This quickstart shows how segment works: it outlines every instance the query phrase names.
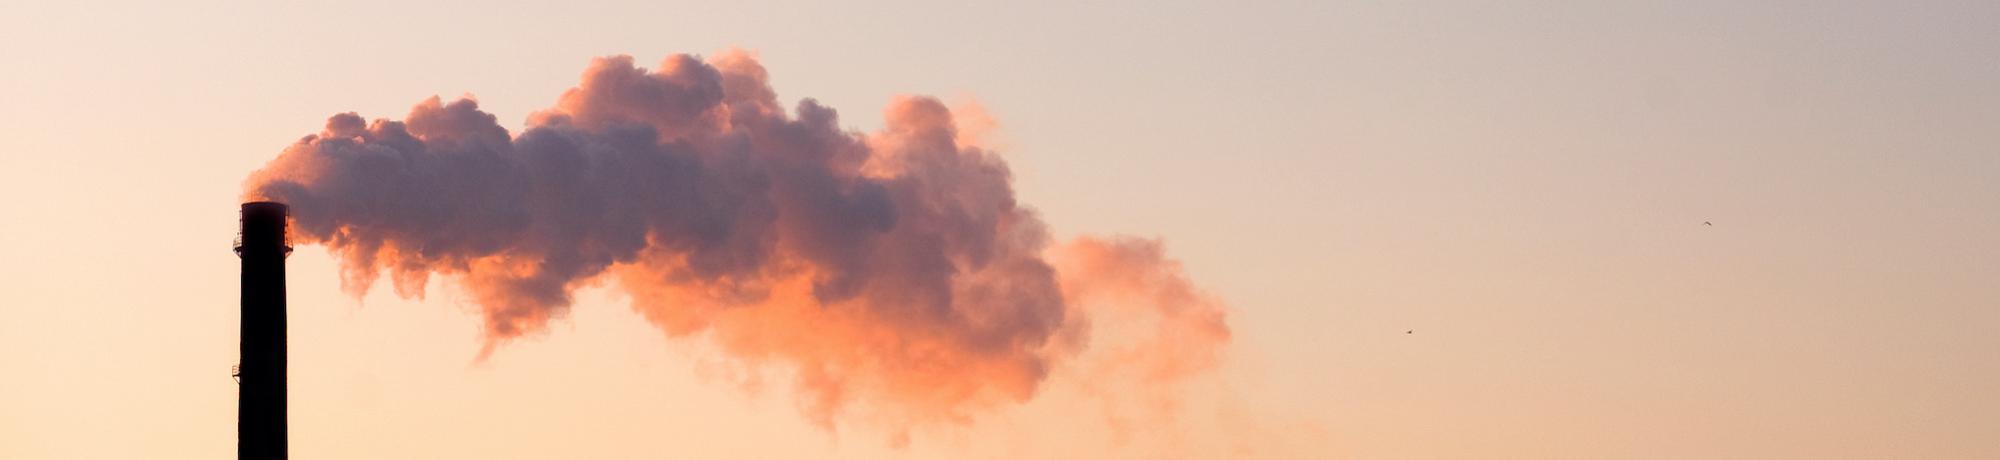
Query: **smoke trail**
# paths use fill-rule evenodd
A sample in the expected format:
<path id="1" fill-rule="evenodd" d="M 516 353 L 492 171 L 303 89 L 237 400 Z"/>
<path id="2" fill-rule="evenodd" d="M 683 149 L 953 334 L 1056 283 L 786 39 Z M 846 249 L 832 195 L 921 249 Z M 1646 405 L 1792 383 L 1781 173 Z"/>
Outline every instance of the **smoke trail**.
<path id="1" fill-rule="evenodd" d="M 650 72 L 622 56 L 596 59 L 554 107 L 531 115 L 527 127 L 515 136 L 469 99 L 421 101 L 403 120 L 366 120 L 352 113 L 331 116 L 322 132 L 299 140 L 247 180 L 246 197 L 290 203 L 296 240 L 324 245 L 342 261 L 343 288 L 359 296 L 386 273 L 400 296 L 419 297 L 433 273 L 458 278 L 483 312 L 487 348 L 540 329 L 566 311 L 576 288 L 607 279 L 631 294 L 635 309 L 670 336 L 710 341 L 737 363 L 791 372 L 803 413 L 829 430 L 839 415 L 860 404 L 902 425 L 968 421 L 980 409 L 1030 399 L 1048 375 L 1087 348 L 1094 314 L 1085 302 L 1151 304 L 1148 308 L 1111 310 L 1096 321 L 1148 320 L 1161 332 L 1117 352 L 1140 379 L 1167 381 L 1210 366 L 1228 335 L 1221 305 L 1195 291 L 1153 241 L 1086 238 L 1055 248 L 1035 212 L 1016 202 L 1006 163 L 959 131 L 951 111 L 932 98 L 906 97 L 891 102 L 881 131 L 865 134 L 841 130 L 834 110 L 807 98 L 788 114 L 778 104 L 764 68 L 745 52 L 728 51 L 708 61 L 677 54 Z M 1048 258 L 1070 253 L 1073 267 L 1059 273 Z"/>
<path id="2" fill-rule="evenodd" d="M 1104 328 L 1092 337 L 1096 357 L 1077 364 L 1082 389 L 1104 406 L 1104 416 L 1115 438 L 1123 442 L 1133 430 L 1133 416 L 1155 421 L 1171 419 L 1178 408 L 1176 383 L 1219 365 L 1221 347 L 1230 338 L 1224 303 L 1196 288 L 1178 262 L 1167 258 L 1161 241 L 1118 237 L 1106 239 L 1081 237 L 1058 248 L 1051 255 L 1061 274 L 1065 299 L 1086 312 L 1091 319 L 1129 326 L 1115 329 Z"/>

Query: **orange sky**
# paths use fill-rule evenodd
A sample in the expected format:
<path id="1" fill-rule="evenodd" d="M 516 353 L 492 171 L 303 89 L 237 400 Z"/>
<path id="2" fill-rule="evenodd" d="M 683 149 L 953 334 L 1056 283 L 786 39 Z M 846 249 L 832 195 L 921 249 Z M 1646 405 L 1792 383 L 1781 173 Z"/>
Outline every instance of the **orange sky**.
<path id="1" fill-rule="evenodd" d="M 745 367 L 711 341 L 668 338 L 610 285 L 580 289 L 568 314 L 480 360 L 482 307 L 449 277 L 433 277 L 422 300 L 377 288 L 358 300 L 342 291 L 339 258 L 314 245 L 290 257 L 293 458 L 1993 458 L 2000 419 L 2000 225 L 2000 66 L 2000 8 L 1986 3 L 1753 5 L 1718 2 L 1473 4 L 1312 2 L 947 6 L 913 2 L 864 5 L 644 3 L 393 6 L 368 2 L 299 6 L 203 1 L 180 6 L 0 4 L 0 198 L 0 277 L 10 293 L 0 331 L 0 458 L 221 458 L 233 451 L 237 259 L 227 250 L 244 177 L 340 112 L 399 119 L 423 99 L 469 95 L 516 134 L 596 57 L 625 53 L 649 68 L 669 54 L 754 49 L 785 108 L 808 96 L 840 111 L 843 127 L 871 133 L 898 94 L 931 94 L 956 107 L 976 100 L 994 124 L 976 136 L 1010 164 L 1016 196 L 1048 223 L 1053 242 L 1106 233 L 1158 238 L 1196 284 L 1228 307 L 1229 342 L 1211 368 L 1176 383 L 1166 408 L 1141 393 L 1104 398 L 1107 382 L 1080 368 L 1052 373 L 1029 402 L 996 406 L 971 423 L 916 427 L 900 449 L 894 424 L 860 417 L 830 433 L 801 412 L 786 371 Z"/>

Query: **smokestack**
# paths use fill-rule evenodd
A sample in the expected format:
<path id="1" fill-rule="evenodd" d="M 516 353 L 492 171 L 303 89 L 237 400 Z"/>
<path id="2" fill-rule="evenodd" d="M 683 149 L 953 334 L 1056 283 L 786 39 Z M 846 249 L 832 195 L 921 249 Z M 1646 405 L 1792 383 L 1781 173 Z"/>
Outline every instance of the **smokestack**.
<path id="1" fill-rule="evenodd" d="M 239 385 L 239 424 L 238 459 L 286 459 L 288 454 L 287 427 L 287 366 L 285 272 L 284 261 L 292 250 L 287 235 L 288 205 L 276 202 L 250 202 L 241 204 L 240 231 L 234 250 L 242 261 L 241 282 L 241 324 L 240 361 L 237 373 Z"/>

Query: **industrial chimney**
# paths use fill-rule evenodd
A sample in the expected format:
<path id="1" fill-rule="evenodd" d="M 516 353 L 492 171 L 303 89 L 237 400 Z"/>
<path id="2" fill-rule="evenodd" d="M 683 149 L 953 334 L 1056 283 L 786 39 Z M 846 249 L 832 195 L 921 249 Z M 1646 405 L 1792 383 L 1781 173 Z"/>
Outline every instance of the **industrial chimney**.
<path id="1" fill-rule="evenodd" d="M 240 231 L 234 249 L 241 260 L 241 307 L 240 362 L 236 374 L 239 382 L 238 459 L 286 459 L 288 454 L 286 306 L 284 261 L 292 249 L 287 236 L 288 206 L 278 202 L 251 202 L 240 205 Z"/>

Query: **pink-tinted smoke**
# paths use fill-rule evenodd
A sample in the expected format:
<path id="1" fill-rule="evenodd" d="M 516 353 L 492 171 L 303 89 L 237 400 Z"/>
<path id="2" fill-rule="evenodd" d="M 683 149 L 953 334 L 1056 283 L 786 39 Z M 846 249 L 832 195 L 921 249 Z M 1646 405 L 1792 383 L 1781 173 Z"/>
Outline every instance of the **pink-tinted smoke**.
<path id="1" fill-rule="evenodd" d="M 706 61 L 685 54 L 667 58 L 655 71 L 636 67 L 628 56 L 596 59 L 553 107 L 534 114 L 521 132 L 512 134 L 471 100 L 424 100 L 400 121 L 335 114 L 320 133 L 299 140 L 247 180 L 245 196 L 291 204 L 297 241 L 322 244 L 342 260 L 343 286 L 359 296 L 386 273 L 400 296 L 420 296 L 433 273 L 458 278 L 483 312 L 487 349 L 543 327 L 566 312 L 576 289 L 605 279 L 632 295 L 634 309 L 670 336 L 709 341 L 737 363 L 790 373 L 806 416 L 831 429 L 841 415 L 859 407 L 901 426 L 967 422 L 983 409 L 1029 400 L 1048 377 L 1092 345 L 1092 331 L 1127 323 L 1153 329 L 1110 350 L 1117 364 L 1088 367 L 1157 385 L 1213 367 L 1229 335 L 1221 303 L 1194 290 L 1156 241 L 1083 238 L 1056 248 L 1035 212 L 1016 202 L 1008 166 L 934 98 L 903 97 L 889 104 L 881 131 L 864 134 L 841 129 L 835 111 L 807 98 L 789 112 L 780 107 L 765 70 L 749 53 L 729 51 Z"/>

